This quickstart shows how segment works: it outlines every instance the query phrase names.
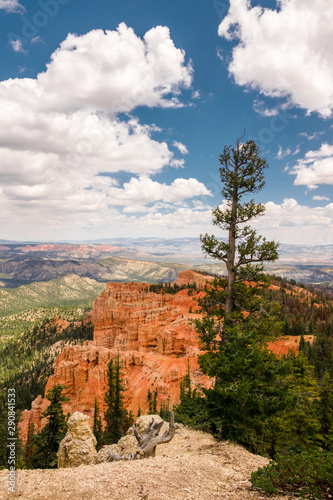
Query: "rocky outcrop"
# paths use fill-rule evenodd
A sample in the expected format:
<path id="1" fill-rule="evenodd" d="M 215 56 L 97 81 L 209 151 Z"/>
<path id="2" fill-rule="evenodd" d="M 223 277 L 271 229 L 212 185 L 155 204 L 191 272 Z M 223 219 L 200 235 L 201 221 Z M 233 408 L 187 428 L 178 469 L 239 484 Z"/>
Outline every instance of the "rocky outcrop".
<path id="1" fill-rule="evenodd" d="M 64 392 L 71 400 L 63 405 L 64 413 L 78 411 L 93 417 L 95 397 L 102 413 L 107 382 L 106 372 L 108 363 L 119 352 L 123 378 L 125 406 L 135 414 L 140 408 L 143 413 L 148 407 L 147 393 L 157 393 L 158 408 L 162 401 L 171 407 L 178 402 L 180 392 L 179 383 L 190 368 L 192 382 L 194 386 L 211 386 L 211 380 L 200 372 L 197 359 L 201 351 L 193 324 L 193 320 L 198 317 L 198 305 L 196 299 L 203 293 L 199 289 L 189 296 L 187 288 L 173 295 L 148 292 L 148 285 L 140 283 L 109 283 L 103 293 L 93 302 L 92 321 L 94 325 L 94 340 L 83 345 L 66 345 L 55 361 L 54 373 L 47 382 L 45 393 L 58 383 L 66 386 Z M 38 418 L 50 402 L 39 397 L 34 402 L 31 410 L 23 412 L 21 427 L 24 440 L 27 431 L 29 419 L 33 420 L 38 430 L 45 424 Z M 180 282 L 202 280 L 202 275 L 193 272 L 179 273 Z"/>
<path id="2" fill-rule="evenodd" d="M 136 451 L 138 447 L 138 443 L 134 433 L 133 426 L 127 432 L 126 436 L 122 437 L 117 444 L 106 445 L 101 448 L 94 458 L 92 463 L 97 464 L 113 461 L 115 456 L 127 458 Z M 158 415 L 153 415 L 143 415 L 137 418 L 135 424 L 136 431 L 142 436 L 150 423 L 154 420 L 157 424 L 162 423 L 159 434 L 162 435 L 169 430 L 169 425 Z"/>
<path id="3" fill-rule="evenodd" d="M 77 467 L 81 465 L 88 465 L 92 463 L 96 454 L 96 439 L 91 430 L 89 424 L 89 417 L 82 414 L 76 411 L 70 417 L 67 423 L 68 427 L 68 431 L 64 439 L 60 443 L 58 454 L 58 468 L 62 468 Z"/>
<path id="4" fill-rule="evenodd" d="M 188 290 L 184 290 L 174 295 L 153 293 L 148 291 L 147 285 L 139 283 L 109 283 L 106 288 L 94 302 L 92 314 L 92 322 L 94 326 L 94 344 L 100 347 L 116 348 L 121 351 L 134 350 L 142 352 L 154 352 L 168 356 L 186 355 L 186 350 L 190 347 L 197 346 L 196 334 L 189 320 L 193 319 L 193 312 L 198 310 L 197 302 L 188 294 Z"/>
<path id="5" fill-rule="evenodd" d="M 163 419 L 158 415 L 152 414 L 148 415 L 142 415 L 136 419 L 135 426 L 139 434 L 143 434 L 146 428 L 152 419 L 154 419 L 154 421 L 158 423 L 162 422 Z M 165 431 L 167 431 L 169 427 L 167 423 L 163 421 L 164 422 L 162 427 L 161 428 L 160 432 L 161 436 Z M 133 428 L 129 428 L 127 435 L 133 435 L 134 433 Z"/>
<path id="6" fill-rule="evenodd" d="M 293 351 L 296 356 L 299 352 L 299 348 L 301 336 L 286 336 L 279 338 L 274 341 L 268 343 L 268 349 L 275 353 L 275 354 L 279 356 L 286 355 L 290 352 L 288 351 Z M 304 341 L 312 344 L 314 340 L 314 335 L 304 335 Z"/>
<path id="7" fill-rule="evenodd" d="M 177 280 L 173 283 L 178 283 L 176 284 L 180 286 L 187 285 L 193 285 L 194 283 L 198 286 L 204 286 L 207 281 L 213 281 L 215 278 L 209 275 L 204 274 L 200 273 L 190 270 L 185 270 L 187 271 L 182 271 L 178 273 L 178 275 Z"/>
<path id="8" fill-rule="evenodd" d="M 95 456 L 93 460 L 93 464 L 99 464 L 101 463 L 110 461 L 110 455 L 121 455 L 121 450 L 118 444 L 113 444 L 111 445 L 107 445 L 102 447 Z"/>

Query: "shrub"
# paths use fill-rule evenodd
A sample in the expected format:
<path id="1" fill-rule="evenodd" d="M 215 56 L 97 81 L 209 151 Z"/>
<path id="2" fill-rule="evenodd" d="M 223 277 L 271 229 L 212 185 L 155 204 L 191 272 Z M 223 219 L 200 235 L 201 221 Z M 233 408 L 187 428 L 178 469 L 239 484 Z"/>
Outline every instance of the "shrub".
<path id="1" fill-rule="evenodd" d="M 304 452 L 300 454 L 291 454 L 279 456 L 276 461 L 272 462 L 266 466 L 252 473 L 250 481 L 254 487 L 262 490 L 269 495 L 273 495 L 278 493 L 291 494 L 296 494 L 303 498 L 322 500 L 326 500 L 333 497 L 333 453 L 325 451 L 316 450 L 312 452 Z"/>

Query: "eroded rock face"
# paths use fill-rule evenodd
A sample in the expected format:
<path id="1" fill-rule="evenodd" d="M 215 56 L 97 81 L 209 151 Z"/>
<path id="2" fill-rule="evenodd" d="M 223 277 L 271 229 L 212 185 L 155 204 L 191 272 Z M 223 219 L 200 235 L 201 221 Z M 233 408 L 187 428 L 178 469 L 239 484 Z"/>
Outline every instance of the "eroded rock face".
<path id="1" fill-rule="evenodd" d="M 123 378 L 125 407 L 135 415 L 140 407 L 143 413 L 148 409 L 147 390 L 157 393 L 158 409 L 161 402 L 169 402 L 170 407 L 178 402 L 180 393 L 179 382 L 186 374 L 189 365 L 193 386 L 210 386 L 212 381 L 201 373 L 197 361 L 200 350 L 197 335 L 193 327 L 193 320 L 198 317 L 198 306 L 196 298 L 204 292 L 197 291 L 193 296 L 185 289 L 174 295 L 147 292 L 148 285 L 140 283 L 109 283 L 103 293 L 93 303 L 92 321 L 95 328 L 93 341 L 88 341 L 81 345 L 66 345 L 55 361 L 54 373 L 47 382 L 45 393 L 57 384 L 62 384 L 68 388 L 63 391 L 71 400 L 63 405 L 64 414 L 78 411 L 93 418 L 95 397 L 99 404 L 101 414 L 103 415 L 104 397 L 107 385 L 107 365 L 111 358 L 115 358 L 119 350 Z M 48 400 L 38 397 L 32 405 L 32 410 L 23 412 L 21 427 L 23 440 L 26 435 L 29 419 L 32 418 L 38 430 L 44 425 L 38 418 L 48 405 Z M 197 278 L 200 282 L 204 276 L 192 272 L 179 273 L 179 284 L 192 282 Z"/>
<path id="2" fill-rule="evenodd" d="M 99 347 L 116 348 L 121 351 L 134 350 L 142 352 L 154 352 L 168 356 L 184 356 L 189 347 L 197 346 L 196 335 L 192 326 L 189 322 L 189 311 L 196 312 L 198 308 L 197 302 L 184 290 L 174 295 L 153 293 L 147 291 L 148 285 L 140 283 L 108 283 L 105 290 L 93 303 L 92 320 L 94 327 L 94 343 Z"/>
<path id="3" fill-rule="evenodd" d="M 77 411 L 70 416 L 67 423 L 68 427 L 68 431 L 65 437 L 60 444 L 58 454 L 58 468 L 77 467 L 81 465 L 88 465 L 92 463 L 97 453 L 96 450 L 96 439 L 91 430 L 89 423 L 89 417 Z"/>

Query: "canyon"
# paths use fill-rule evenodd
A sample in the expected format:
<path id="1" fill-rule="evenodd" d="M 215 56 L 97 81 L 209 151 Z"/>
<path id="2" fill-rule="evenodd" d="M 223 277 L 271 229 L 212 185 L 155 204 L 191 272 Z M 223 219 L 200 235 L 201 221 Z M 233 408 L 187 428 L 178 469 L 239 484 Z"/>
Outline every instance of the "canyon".
<path id="1" fill-rule="evenodd" d="M 198 299 L 204 295 L 203 287 L 206 282 L 215 278 L 192 271 L 180 271 L 174 284 L 180 287 L 186 287 L 174 293 L 165 293 L 162 289 L 152 292 L 148 283 L 108 283 L 102 293 L 94 300 L 92 310 L 85 321 L 91 322 L 94 328 L 94 336 L 92 341 L 86 341 L 81 345 L 66 344 L 56 359 L 54 365 L 54 373 L 49 377 L 45 390 L 45 394 L 57 384 L 65 385 L 64 393 L 70 400 L 62 406 L 65 414 L 77 411 L 93 418 L 95 397 L 103 416 L 104 397 L 107 386 L 107 368 L 109 361 L 119 355 L 124 391 L 124 406 L 136 416 L 139 409 L 144 413 L 148 410 L 148 391 L 156 396 L 158 409 L 161 404 L 171 407 L 179 401 L 181 379 L 190 371 L 191 381 L 193 388 L 211 387 L 213 381 L 201 373 L 198 363 L 198 356 L 203 353 L 194 326 L 194 320 L 200 317 Z M 26 438 L 29 422 L 33 422 L 38 432 L 45 424 L 45 420 L 40 417 L 50 402 L 40 394 L 33 402 L 30 409 L 23 412 L 20 426 L 23 440 Z M 283 337 L 269 344 L 268 348 L 279 355 L 286 354 L 290 348 L 298 352 L 300 337 Z M 305 341 L 312 341 L 314 336 L 306 336 Z M 195 283 L 197 288 L 188 288 Z M 94 419 L 90 418 L 91 426 Z"/>
<path id="2" fill-rule="evenodd" d="M 201 373 L 197 359 L 202 351 L 192 321 L 199 317 L 197 300 L 203 293 L 203 286 L 206 281 L 214 278 L 191 271 L 179 272 L 175 285 L 181 286 L 196 283 L 197 290 L 185 288 L 174 294 L 150 292 L 149 285 L 142 283 L 108 283 L 104 291 L 94 300 L 91 314 L 85 321 L 91 321 L 94 327 L 94 341 L 85 341 L 83 345 L 66 345 L 55 361 L 54 373 L 48 380 L 45 390 L 45 394 L 57 384 L 65 385 L 64 393 L 71 400 L 63 405 L 65 414 L 77 411 L 93 417 L 95 397 L 103 415 L 104 397 L 107 385 L 107 366 L 110 360 L 119 354 L 124 390 L 124 402 L 126 408 L 136 414 L 139 408 L 144 413 L 148 408 L 148 390 L 152 393 L 156 393 L 158 408 L 161 402 L 172 407 L 179 399 L 180 381 L 190 369 L 193 387 L 210 387 L 213 381 Z M 21 430 L 23 440 L 25 439 L 29 423 L 33 422 L 38 432 L 46 422 L 40 417 L 50 402 L 40 394 L 33 402 L 30 410 L 25 410 L 22 415 Z"/>

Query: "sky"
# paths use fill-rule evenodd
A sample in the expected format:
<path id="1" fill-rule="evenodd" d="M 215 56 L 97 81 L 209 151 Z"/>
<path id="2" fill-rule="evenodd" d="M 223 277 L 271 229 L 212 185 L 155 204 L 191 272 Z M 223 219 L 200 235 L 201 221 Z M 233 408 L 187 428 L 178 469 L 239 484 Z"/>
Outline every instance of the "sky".
<path id="1" fill-rule="evenodd" d="M 223 204 L 219 171 L 219 157 L 225 145 L 233 145 L 245 133 L 244 140 L 254 139 L 269 164 L 264 188 L 254 199 L 266 205 L 266 214 L 252 224 L 267 238 L 290 244 L 333 245 L 333 2 L 325 0 L 171 0 L 167 2 L 156 0 L 0 0 L 0 240 L 33 241 L 80 241 L 132 237 L 180 238 L 197 237 L 203 233 L 225 236 L 212 222 L 212 209 Z"/>

